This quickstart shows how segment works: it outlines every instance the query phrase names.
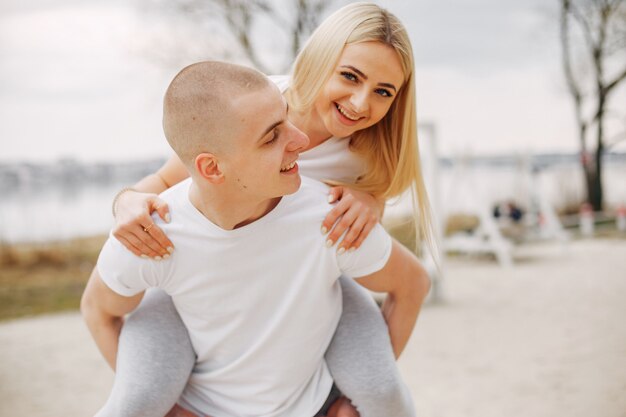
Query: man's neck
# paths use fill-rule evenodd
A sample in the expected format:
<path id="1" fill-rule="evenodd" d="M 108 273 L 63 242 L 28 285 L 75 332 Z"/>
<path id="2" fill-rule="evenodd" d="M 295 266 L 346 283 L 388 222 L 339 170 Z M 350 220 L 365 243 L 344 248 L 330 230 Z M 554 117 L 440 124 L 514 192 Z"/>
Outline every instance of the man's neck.
<path id="1" fill-rule="evenodd" d="M 189 191 L 189 199 L 193 206 L 197 209 L 210 221 L 219 227 L 225 230 L 232 230 L 249 224 L 261 218 L 273 210 L 281 200 L 281 197 L 268 199 L 261 201 L 251 201 L 243 196 L 228 192 L 217 187 L 207 190 L 202 189 L 193 181 Z"/>

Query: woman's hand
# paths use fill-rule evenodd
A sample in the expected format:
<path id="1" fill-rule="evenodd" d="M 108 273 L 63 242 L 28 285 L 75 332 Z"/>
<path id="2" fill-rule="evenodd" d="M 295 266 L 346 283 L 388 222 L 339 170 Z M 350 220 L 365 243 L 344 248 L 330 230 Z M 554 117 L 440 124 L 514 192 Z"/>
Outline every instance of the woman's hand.
<path id="1" fill-rule="evenodd" d="M 360 417 L 360 415 L 356 409 L 346 397 L 342 396 L 333 403 L 329 409 L 326 417 Z"/>
<path id="2" fill-rule="evenodd" d="M 183 408 L 177 404 L 168 412 L 168 414 L 164 417 L 198 417 L 197 415 Z M 211 416 L 206 416 L 209 417 Z"/>
<path id="3" fill-rule="evenodd" d="M 331 203 L 337 201 L 335 207 L 331 210 L 322 223 L 322 233 L 325 234 L 332 228 L 331 232 L 328 236 L 327 245 L 332 246 L 341 236 L 347 230 L 348 230 L 342 241 L 338 247 L 338 251 L 342 253 L 347 250 L 358 249 L 371 230 L 379 221 L 382 215 L 382 203 L 371 195 L 365 192 L 358 191 L 342 186 L 331 187 L 328 201 Z"/>
<path id="4" fill-rule="evenodd" d="M 116 224 L 113 230 L 113 234 L 123 245 L 137 256 L 150 257 L 158 260 L 168 257 L 173 250 L 173 245 L 163 232 L 153 221 L 151 214 L 155 209 L 164 221 L 169 223 L 169 210 L 167 204 L 155 194 L 142 193 L 134 190 L 127 190 L 118 196 L 114 203 L 114 209 Z"/>

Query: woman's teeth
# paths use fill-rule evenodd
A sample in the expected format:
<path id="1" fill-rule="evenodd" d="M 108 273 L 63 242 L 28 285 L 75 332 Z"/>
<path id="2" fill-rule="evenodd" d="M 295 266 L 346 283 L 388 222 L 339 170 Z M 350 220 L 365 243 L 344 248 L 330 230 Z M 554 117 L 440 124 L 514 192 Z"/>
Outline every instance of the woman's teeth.
<path id="1" fill-rule="evenodd" d="M 342 115 L 350 120 L 354 121 L 358 121 L 359 119 L 359 118 L 348 114 L 343 108 L 343 107 L 338 104 L 336 104 L 336 106 L 338 110 Z"/>
<path id="2" fill-rule="evenodd" d="M 283 172 L 287 171 L 291 169 L 296 165 L 296 160 L 288 165 L 280 169 L 281 172 Z"/>

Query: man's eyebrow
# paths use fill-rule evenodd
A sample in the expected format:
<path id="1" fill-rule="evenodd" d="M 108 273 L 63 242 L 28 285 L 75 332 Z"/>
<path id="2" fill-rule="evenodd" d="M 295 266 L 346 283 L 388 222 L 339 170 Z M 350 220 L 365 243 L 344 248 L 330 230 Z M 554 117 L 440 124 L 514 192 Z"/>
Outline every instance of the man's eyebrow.
<path id="1" fill-rule="evenodd" d="M 279 125 L 285 122 L 283 121 L 285 120 L 282 120 L 275 122 L 266 129 L 261 135 L 259 139 L 260 142 L 265 136 Z"/>
<path id="2" fill-rule="evenodd" d="M 340 67 L 350 69 L 366 80 L 369 78 L 361 71 L 357 68 L 353 66 L 349 65 L 343 65 Z M 378 86 L 390 88 L 397 92 L 397 89 L 393 84 L 389 83 L 377 83 Z"/>
<path id="3" fill-rule="evenodd" d="M 262 134 L 259 139 L 260 142 L 265 136 L 279 125 L 285 122 L 285 119 L 283 119 L 275 122 L 266 129 Z M 285 100 L 286 106 L 286 114 L 288 110 L 288 104 Z"/>

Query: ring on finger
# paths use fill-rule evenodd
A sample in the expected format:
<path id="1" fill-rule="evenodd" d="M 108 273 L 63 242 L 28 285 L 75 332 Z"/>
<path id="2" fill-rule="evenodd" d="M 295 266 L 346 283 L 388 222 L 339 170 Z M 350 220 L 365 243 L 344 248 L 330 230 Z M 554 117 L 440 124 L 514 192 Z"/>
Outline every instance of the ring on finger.
<path id="1" fill-rule="evenodd" d="M 154 225 L 154 223 L 152 223 L 146 227 L 143 227 L 144 232 L 147 232 L 145 233 L 149 232 L 149 231 Z"/>

